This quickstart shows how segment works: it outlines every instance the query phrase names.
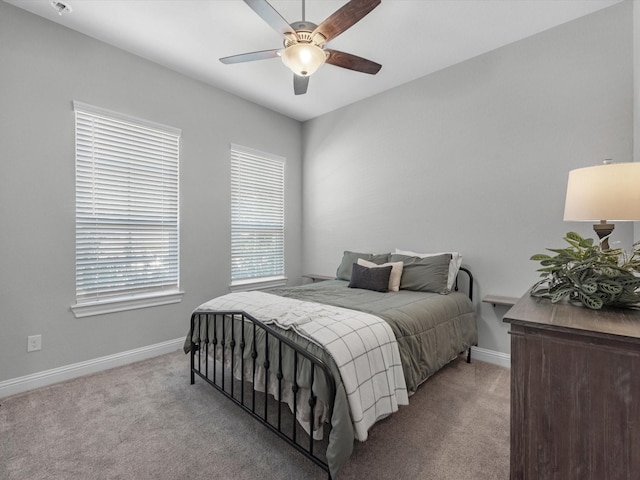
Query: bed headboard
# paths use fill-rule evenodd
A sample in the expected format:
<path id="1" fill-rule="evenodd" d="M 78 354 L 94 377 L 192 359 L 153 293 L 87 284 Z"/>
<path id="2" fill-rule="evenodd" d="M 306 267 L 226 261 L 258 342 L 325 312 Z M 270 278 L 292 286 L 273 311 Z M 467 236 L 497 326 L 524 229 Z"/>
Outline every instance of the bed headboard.
<path id="1" fill-rule="evenodd" d="M 470 271 L 470 270 L 464 267 L 460 267 L 455 283 L 454 288 L 455 292 L 459 290 L 459 285 L 467 291 L 469 297 L 473 302 L 473 276 Z M 462 280 L 461 277 L 460 272 L 464 272 Z"/>

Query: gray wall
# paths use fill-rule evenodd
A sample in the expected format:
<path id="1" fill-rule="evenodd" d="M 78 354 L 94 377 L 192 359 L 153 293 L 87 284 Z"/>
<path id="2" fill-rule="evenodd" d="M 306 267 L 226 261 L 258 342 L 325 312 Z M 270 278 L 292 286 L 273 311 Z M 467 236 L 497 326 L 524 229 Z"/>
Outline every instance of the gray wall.
<path id="1" fill-rule="evenodd" d="M 186 336 L 190 311 L 211 297 L 227 293 L 230 279 L 229 180 L 229 146 L 231 142 L 287 157 L 286 176 L 286 273 L 293 282 L 299 281 L 301 270 L 301 128 L 300 123 L 72 31 L 0 1 L 0 381 Z M 74 145 L 73 99 L 182 129 L 180 170 L 181 206 L 181 287 L 186 292 L 181 304 L 76 319 L 68 307 L 75 302 Z M 27 335 L 42 334 L 42 351 L 26 354 Z"/>
<path id="2" fill-rule="evenodd" d="M 564 197 L 568 170 L 600 163 L 607 157 L 619 162 L 632 161 L 633 133 L 632 3 L 626 2 L 459 64 L 304 124 L 303 221 L 304 271 L 333 274 L 344 250 L 383 252 L 398 248 L 429 252 L 459 250 L 476 277 L 476 298 L 479 308 L 479 347 L 509 353 L 507 329 L 500 320 L 506 309 L 478 303 L 485 294 L 520 296 L 537 280 L 536 265 L 528 257 L 549 247 L 563 247 L 562 236 L 571 229 L 592 236 L 590 224 L 563 223 Z M 629 246 L 633 237 L 632 226 L 617 225 L 614 240 Z"/>

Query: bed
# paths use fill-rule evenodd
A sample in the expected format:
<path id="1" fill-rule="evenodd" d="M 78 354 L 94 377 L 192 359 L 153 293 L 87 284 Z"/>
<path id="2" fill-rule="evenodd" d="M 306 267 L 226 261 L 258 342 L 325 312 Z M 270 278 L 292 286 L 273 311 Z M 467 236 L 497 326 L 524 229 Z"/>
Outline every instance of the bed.
<path id="1" fill-rule="evenodd" d="M 335 279 L 299 286 L 223 295 L 201 305 L 193 312 L 184 351 L 191 354 L 191 384 L 198 376 L 224 394 L 335 478 L 351 454 L 355 440 L 365 441 L 369 430 L 376 422 L 399 409 L 424 381 L 464 351 L 470 361 L 471 346 L 478 344 L 475 311 L 472 301 L 473 281 L 471 272 L 449 253 L 423 257 L 401 253 L 376 255 L 345 251 Z"/>

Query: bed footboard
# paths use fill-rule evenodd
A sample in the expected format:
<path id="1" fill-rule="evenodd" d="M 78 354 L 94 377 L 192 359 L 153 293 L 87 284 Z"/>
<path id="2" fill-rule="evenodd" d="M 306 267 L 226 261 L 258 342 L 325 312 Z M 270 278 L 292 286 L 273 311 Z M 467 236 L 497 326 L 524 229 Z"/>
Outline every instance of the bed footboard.
<path id="1" fill-rule="evenodd" d="M 335 382 L 330 369 L 325 362 L 302 347 L 281 332 L 243 312 L 196 312 L 191 315 L 191 346 L 190 351 L 191 373 L 191 384 L 195 383 L 195 376 L 200 377 L 246 411 L 308 458 L 329 473 L 326 452 L 322 451 L 326 444 L 313 439 L 320 436 L 323 429 L 330 429 L 330 421 L 335 395 Z"/>

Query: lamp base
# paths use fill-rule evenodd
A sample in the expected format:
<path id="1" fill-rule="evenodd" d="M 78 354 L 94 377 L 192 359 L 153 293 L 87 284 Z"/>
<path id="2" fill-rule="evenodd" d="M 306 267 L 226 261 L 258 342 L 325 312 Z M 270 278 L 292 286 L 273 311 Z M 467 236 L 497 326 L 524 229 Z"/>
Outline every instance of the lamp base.
<path id="1" fill-rule="evenodd" d="M 614 230 L 615 226 L 616 225 L 607 223 L 606 224 L 606 220 L 602 220 L 599 224 L 594 224 L 593 227 L 600 240 L 601 250 L 609 250 L 608 238 Z"/>

